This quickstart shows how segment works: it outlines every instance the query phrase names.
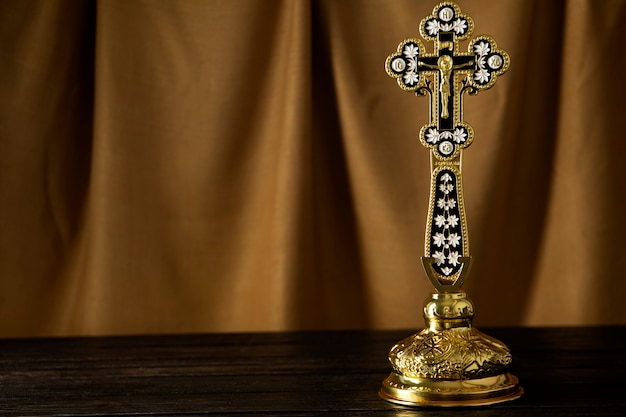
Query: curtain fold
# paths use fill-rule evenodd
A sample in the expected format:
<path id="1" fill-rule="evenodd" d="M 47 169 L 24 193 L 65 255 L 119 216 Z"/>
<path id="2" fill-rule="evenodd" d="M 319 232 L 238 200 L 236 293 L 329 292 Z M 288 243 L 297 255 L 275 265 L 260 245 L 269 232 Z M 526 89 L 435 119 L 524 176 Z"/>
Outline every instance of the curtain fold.
<path id="1" fill-rule="evenodd" d="M 421 266 L 429 191 L 429 157 L 417 134 L 428 118 L 428 99 L 403 92 L 384 72 L 384 60 L 404 38 L 419 36 L 419 22 L 437 3 L 414 0 L 202 0 L 5 1 L 0 4 L 0 276 L 0 337 L 31 336 L 369 328 L 413 328 L 422 326 L 421 306 L 432 290 Z M 511 66 L 492 89 L 464 99 L 464 118 L 475 130 L 475 141 L 463 155 L 464 186 L 473 268 L 464 287 L 477 306 L 476 325 L 588 325 L 626 323 L 620 304 L 626 293 L 622 269 L 626 222 L 622 217 L 625 147 L 618 122 L 626 110 L 624 35 L 620 25 L 626 17 L 626 1 L 458 0 L 459 7 L 475 20 L 474 37 L 487 32 L 511 57 Z"/>

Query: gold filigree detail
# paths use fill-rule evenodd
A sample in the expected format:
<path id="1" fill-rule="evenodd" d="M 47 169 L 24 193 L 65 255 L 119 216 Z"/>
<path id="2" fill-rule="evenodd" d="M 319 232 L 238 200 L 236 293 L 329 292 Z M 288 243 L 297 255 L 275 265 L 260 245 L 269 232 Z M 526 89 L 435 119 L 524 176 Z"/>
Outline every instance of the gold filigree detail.
<path id="1" fill-rule="evenodd" d="M 399 374 L 409 378 L 458 379 L 458 380 L 481 378 L 497 375 L 505 372 L 512 360 L 509 349 L 501 342 L 484 334 L 471 326 L 474 313 L 473 305 L 463 292 L 448 294 L 435 294 L 424 304 L 424 315 L 428 328 L 397 343 L 389 352 L 389 359 L 395 371 Z"/>
<path id="2" fill-rule="evenodd" d="M 391 349 L 389 359 L 395 371 L 406 377 L 415 378 L 461 379 L 481 378 L 498 375 L 506 371 L 512 360 L 510 352 L 505 345 L 473 328 L 456 328 L 443 332 L 434 331 L 427 329 L 400 342 Z"/>

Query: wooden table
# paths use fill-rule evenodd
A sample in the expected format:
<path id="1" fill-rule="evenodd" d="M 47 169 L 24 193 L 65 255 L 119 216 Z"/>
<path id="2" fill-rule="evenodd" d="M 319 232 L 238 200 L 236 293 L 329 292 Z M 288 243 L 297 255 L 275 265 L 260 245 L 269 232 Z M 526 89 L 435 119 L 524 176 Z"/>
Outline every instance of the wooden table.
<path id="1" fill-rule="evenodd" d="M 377 392 L 383 379 L 391 370 L 386 358 L 389 348 L 396 342 L 415 331 L 369 331 L 190 335 L 0 340 L 0 415 L 178 415 L 367 416 L 626 416 L 626 327 L 598 327 L 594 328 L 512 328 L 480 329 L 506 343 L 514 353 L 513 373 L 519 377 L 526 392 L 520 400 L 482 408 L 444 409 L 412 409 L 396 406 L 379 399 Z"/>

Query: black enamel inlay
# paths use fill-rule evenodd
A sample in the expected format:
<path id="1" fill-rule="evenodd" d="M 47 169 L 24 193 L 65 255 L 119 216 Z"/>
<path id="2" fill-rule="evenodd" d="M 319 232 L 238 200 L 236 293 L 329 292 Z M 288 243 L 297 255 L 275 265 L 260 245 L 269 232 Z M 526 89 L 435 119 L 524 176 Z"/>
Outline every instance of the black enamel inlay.
<path id="1" fill-rule="evenodd" d="M 436 258 L 433 268 L 439 275 L 451 277 L 461 269 L 460 259 L 463 255 L 463 240 L 461 215 L 459 205 L 457 177 L 452 170 L 444 169 L 437 174 L 434 206 L 432 222 L 430 226 L 430 256 Z"/>

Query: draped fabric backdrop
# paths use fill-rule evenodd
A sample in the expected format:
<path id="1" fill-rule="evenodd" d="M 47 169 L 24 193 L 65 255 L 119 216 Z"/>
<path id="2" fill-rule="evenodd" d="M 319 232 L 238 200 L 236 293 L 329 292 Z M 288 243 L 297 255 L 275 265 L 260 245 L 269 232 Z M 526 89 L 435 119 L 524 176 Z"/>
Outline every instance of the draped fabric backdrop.
<path id="1" fill-rule="evenodd" d="M 429 155 L 417 137 L 428 116 L 428 99 L 403 92 L 384 70 L 384 60 L 406 37 L 419 36 L 419 21 L 434 8 L 437 0 L 181 0 L 2 0 L 0 8 L 0 337 L 28 336 L 368 328 L 421 328 L 421 303 L 433 291 L 421 267 L 429 188 Z M 492 89 L 465 99 L 465 120 L 475 128 L 475 142 L 464 154 L 465 195 L 473 268 L 464 287 L 477 306 L 477 326 L 626 324 L 626 301 L 625 140 L 626 0 L 458 0 L 461 9 L 475 19 L 474 35 L 490 34 L 511 57 L 511 68 Z"/>

